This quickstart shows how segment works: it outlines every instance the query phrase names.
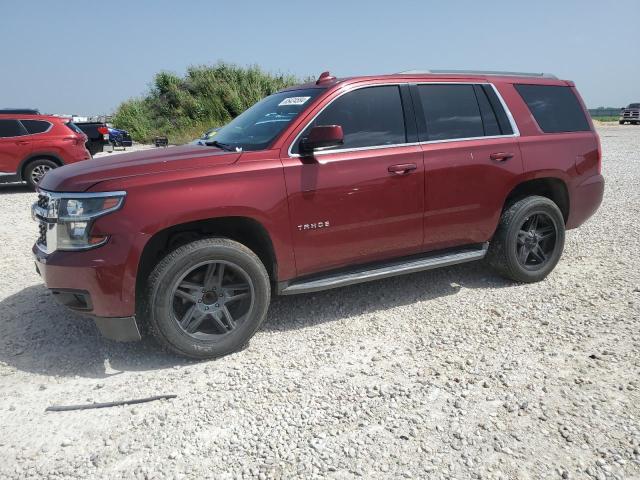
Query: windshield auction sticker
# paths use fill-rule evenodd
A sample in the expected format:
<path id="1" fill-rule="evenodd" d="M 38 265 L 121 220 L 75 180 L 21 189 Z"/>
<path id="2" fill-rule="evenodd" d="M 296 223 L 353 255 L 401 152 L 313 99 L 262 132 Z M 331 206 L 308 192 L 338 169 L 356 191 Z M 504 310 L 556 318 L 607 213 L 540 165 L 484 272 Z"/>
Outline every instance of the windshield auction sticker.
<path id="1" fill-rule="evenodd" d="M 302 105 L 308 101 L 311 97 L 309 96 L 303 96 L 299 97 L 289 97 L 281 101 L 278 105 L 279 106 L 298 105 Z"/>

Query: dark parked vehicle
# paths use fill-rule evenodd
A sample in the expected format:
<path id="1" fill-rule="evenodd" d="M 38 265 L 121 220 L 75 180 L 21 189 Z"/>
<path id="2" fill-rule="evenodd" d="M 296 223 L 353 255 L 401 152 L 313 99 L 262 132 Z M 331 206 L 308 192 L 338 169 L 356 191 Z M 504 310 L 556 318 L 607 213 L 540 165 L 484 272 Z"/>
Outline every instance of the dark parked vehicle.
<path id="1" fill-rule="evenodd" d="M 97 122 L 78 122 L 74 124 L 87 136 L 86 147 L 92 156 L 103 151 L 105 145 L 110 145 L 110 137 L 108 128 L 105 123 Z"/>
<path id="2" fill-rule="evenodd" d="M 622 109 L 620 115 L 619 120 L 619 124 L 623 124 L 627 122 L 631 124 L 640 124 L 640 103 L 630 103 L 627 107 Z"/>
<path id="3" fill-rule="evenodd" d="M 498 273 L 519 283 L 543 280 L 559 262 L 565 242 L 565 230 L 579 227 L 599 208 L 603 194 L 600 142 L 574 84 L 548 75 L 474 72 L 458 73 L 409 72 L 401 74 L 338 79 L 325 72 L 316 82 L 286 89 L 263 99 L 223 127 L 204 145 L 190 145 L 126 154 L 71 165 L 45 175 L 32 213 L 40 228 L 33 252 L 38 270 L 56 298 L 69 307 L 92 315 L 104 335 L 119 340 L 140 339 L 140 331 L 150 331 L 164 347 L 189 357 L 204 358 L 221 356 L 241 348 L 263 323 L 272 296 L 305 293 L 486 258 Z"/>
<path id="4" fill-rule="evenodd" d="M 86 137 L 74 124 L 63 118 L 53 116 L 28 114 L 0 114 L 0 181 L 26 181 L 33 189 L 47 172 L 62 165 L 69 164 L 91 158 L 85 147 Z"/>
<path id="5" fill-rule="evenodd" d="M 109 136 L 109 141 L 113 147 L 131 147 L 133 142 L 131 137 L 128 132 L 128 131 L 120 129 L 112 128 L 108 128 Z"/>

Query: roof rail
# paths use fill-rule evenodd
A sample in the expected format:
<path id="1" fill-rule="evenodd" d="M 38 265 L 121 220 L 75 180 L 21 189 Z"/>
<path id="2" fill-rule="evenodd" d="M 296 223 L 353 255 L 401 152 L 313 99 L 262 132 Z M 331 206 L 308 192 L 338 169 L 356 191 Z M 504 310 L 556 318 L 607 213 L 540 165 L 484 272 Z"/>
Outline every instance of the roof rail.
<path id="1" fill-rule="evenodd" d="M 445 75 L 445 74 L 468 75 L 483 75 L 504 76 L 527 77 L 533 77 L 557 79 L 555 75 L 547 73 L 514 72 L 510 71 L 493 71 L 471 70 L 407 70 L 409 71 L 398 72 L 398 74 L 440 74 Z"/>

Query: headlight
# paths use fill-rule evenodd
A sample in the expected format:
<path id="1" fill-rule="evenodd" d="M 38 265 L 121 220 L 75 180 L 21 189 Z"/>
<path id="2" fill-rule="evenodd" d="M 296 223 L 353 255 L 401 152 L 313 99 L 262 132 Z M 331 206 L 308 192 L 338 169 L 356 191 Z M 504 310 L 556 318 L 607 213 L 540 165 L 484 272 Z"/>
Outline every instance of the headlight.
<path id="1" fill-rule="evenodd" d="M 103 244 L 107 240 L 107 236 L 90 236 L 91 228 L 95 219 L 120 208 L 124 199 L 124 194 L 109 196 L 90 197 L 76 198 L 61 198 L 58 207 L 58 224 L 57 247 L 61 250 L 68 250 L 85 249 Z"/>
<path id="2" fill-rule="evenodd" d="M 97 218 L 115 211 L 122 207 L 127 192 L 103 192 L 74 194 L 74 193 L 41 192 L 39 201 L 32 207 L 33 217 L 42 224 L 46 224 L 46 240 L 43 244 L 48 253 L 57 250 L 83 250 L 100 246 L 108 240 L 108 235 L 92 235 L 92 226 Z"/>

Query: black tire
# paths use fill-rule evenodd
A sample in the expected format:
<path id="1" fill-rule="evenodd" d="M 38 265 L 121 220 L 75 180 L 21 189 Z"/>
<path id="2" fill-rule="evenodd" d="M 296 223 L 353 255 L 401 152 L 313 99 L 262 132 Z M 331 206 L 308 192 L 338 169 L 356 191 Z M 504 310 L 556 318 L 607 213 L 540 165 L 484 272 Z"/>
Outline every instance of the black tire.
<path id="1" fill-rule="evenodd" d="M 24 173 L 23 178 L 34 191 L 38 183 L 46 172 L 56 168 L 60 166 L 51 160 L 44 158 L 36 158 L 29 162 L 24 169 Z"/>
<path id="2" fill-rule="evenodd" d="M 498 227 L 489 247 L 488 260 L 498 273 L 510 279 L 520 282 L 530 283 L 542 280 L 553 270 L 560 258 L 563 250 L 565 238 L 565 227 L 563 215 L 556 204 L 548 198 L 539 196 L 528 196 L 508 206 L 502 214 Z M 553 234 L 549 233 L 553 228 Z"/>
<path id="3" fill-rule="evenodd" d="M 620 126 L 621 125 L 624 125 L 625 122 L 623 121 L 619 121 Z"/>
<path id="4" fill-rule="evenodd" d="M 187 357 L 199 359 L 220 357 L 241 349 L 257 331 L 266 316 L 270 300 L 270 282 L 266 269 L 260 260 L 250 249 L 235 241 L 223 238 L 210 238 L 192 242 L 176 249 L 158 263 L 149 277 L 142 310 L 142 320 L 147 322 L 151 332 L 160 344 L 171 351 Z M 220 283 L 214 281 L 223 265 Z M 249 295 L 236 302 L 233 298 L 242 297 L 245 290 Z M 226 299 L 218 301 L 218 293 Z M 207 287 L 208 278 L 213 282 Z M 191 331 L 196 322 L 196 331 Z M 238 317 L 233 319 L 231 311 Z M 246 311 L 238 312 L 246 307 Z M 227 286 L 223 284 L 226 278 Z M 186 319 L 186 325 L 181 321 Z"/>

